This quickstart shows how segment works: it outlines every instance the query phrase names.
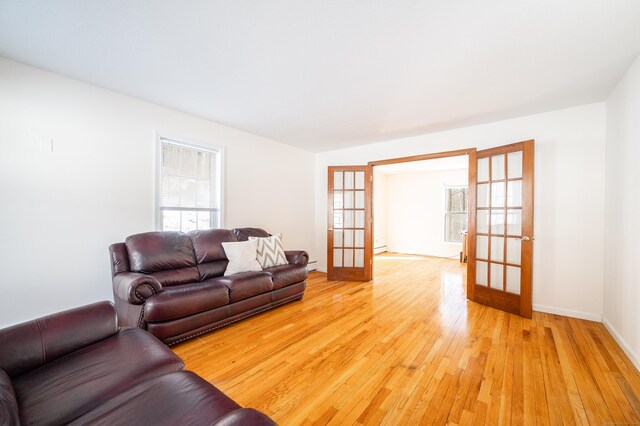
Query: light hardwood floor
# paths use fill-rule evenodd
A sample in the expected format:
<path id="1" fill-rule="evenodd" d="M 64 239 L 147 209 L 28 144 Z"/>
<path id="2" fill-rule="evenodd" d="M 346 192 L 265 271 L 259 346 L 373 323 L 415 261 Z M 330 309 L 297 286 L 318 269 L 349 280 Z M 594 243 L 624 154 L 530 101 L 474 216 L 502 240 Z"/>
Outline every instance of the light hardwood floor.
<path id="1" fill-rule="evenodd" d="M 567 424 L 638 424 L 640 420 L 640 374 L 602 325 L 598 323 L 535 312 L 531 321 L 465 300 L 465 268 L 458 261 L 414 256 L 385 255 L 375 257 L 375 280 L 365 283 L 327 281 L 324 274 L 312 272 L 303 301 L 292 303 L 174 347 L 175 352 L 185 360 L 186 366 L 214 384 L 239 403 L 265 412 L 281 425 L 312 424 L 381 424 L 398 425 L 421 424 L 556 425 Z"/>

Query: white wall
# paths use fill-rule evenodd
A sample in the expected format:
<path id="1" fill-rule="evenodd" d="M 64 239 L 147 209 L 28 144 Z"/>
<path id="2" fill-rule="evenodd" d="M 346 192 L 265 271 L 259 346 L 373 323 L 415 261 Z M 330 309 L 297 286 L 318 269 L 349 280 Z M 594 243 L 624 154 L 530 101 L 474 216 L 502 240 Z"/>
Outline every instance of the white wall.
<path id="1" fill-rule="evenodd" d="M 630 68 L 609 97 L 606 104 L 607 143 L 606 148 L 606 191 L 604 303 L 603 321 L 640 370 L 640 278 L 638 273 L 640 230 L 638 218 L 640 218 L 640 166 L 640 56 Z"/>
<path id="2" fill-rule="evenodd" d="M 374 167 L 373 203 L 374 230 L 373 234 L 374 242 L 374 250 L 377 253 L 387 251 L 387 175 L 382 173 L 376 172 Z M 375 250 L 376 248 L 381 248 L 377 250 Z"/>
<path id="3" fill-rule="evenodd" d="M 322 269 L 326 267 L 326 166 L 331 165 L 364 164 L 368 161 L 471 147 L 485 148 L 531 138 L 536 138 L 534 286 L 534 308 L 597 320 L 603 309 L 605 106 L 599 103 L 493 123 L 341 150 L 315 155 L 315 174 L 311 171 L 314 155 L 270 140 L 0 58 L 0 198 L 3 202 L 0 211 L 0 327 L 95 300 L 112 298 L 107 246 L 131 234 L 153 229 L 154 131 L 158 130 L 226 148 L 225 227 L 256 226 L 283 233 L 286 248 L 306 248 Z M 638 155 L 638 119 L 638 95 L 638 61 L 607 102 L 609 124 L 607 158 L 608 201 L 620 203 L 620 210 L 607 209 L 607 262 L 605 315 L 638 353 L 637 316 L 629 306 L 638 306 L 638 290 L 633 285 L 630 258 L 637 251 L 625 249 L 639 232 L 629 217 L 637 217 L 638 202 L 629 195 L 638 185 L 638 171 L 630 164 Z M 54 153 L 42 152 L 41 140 L 54 139 Z"/>
<path id="4" fill-rule="evenodd" d="M 316 252 L 319 257 L 319 266 L 326 269 L 326 239 L 327 217 L 326 211 L 327 165 L 365 164 L 369 161 L 474 147 L 485 148 L 535 138 L 535 230 L 533 284 L 533 308 L 567 315 L 599 320 L 602 314 L 604 226 L 605 103 L 597 103 L 567 109 L 475 126 L 323 153 L 316 156 Z"/>
<path id="5" fill-rule="evenodd" d="M 388 251 L 400 253 L 415 254 L 443 257 L 458 257 L 461 250 L 461 243 L 445 243 L 443 234 L 444 226 L 444 208 L 445 203 L 444 192 L 445 185 L 468 185 L 468 169 L 461 170 L 443 170 L 414 173 L 391 174 L 387 176 L 387 239 Z"/>
<path id="6" fill-rule="evenodd" d="M 154 213 L 154 131 L 161 131 L 225 148 L 225 227 L 255 226 L 283 233 L 285 249 L 303 248 L 313 253 L 313 154 L 205 120 L 0 58 L 0 263 L 0 327 L 97 300 L 112 299 L 108 246 L 131 234 L 152 230 Z M 41 140 L 54 140 L 54 153 L 41 151 Z"/>

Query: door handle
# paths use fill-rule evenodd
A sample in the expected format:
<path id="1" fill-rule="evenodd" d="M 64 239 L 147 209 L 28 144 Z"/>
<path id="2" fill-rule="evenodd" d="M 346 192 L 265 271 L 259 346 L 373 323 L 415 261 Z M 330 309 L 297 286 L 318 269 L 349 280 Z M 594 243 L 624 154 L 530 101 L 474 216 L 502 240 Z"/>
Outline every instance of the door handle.
<path id="1" fill-rule="evenodd" d="M 332 232 L 333 230 L 333 228 L 328 228 L 328 231 Z"/>
<path id="2" fill-rule="evenodd" d="M 523 241 L 527 241 L 534 240 L 534 238 L 531 238 L 527 236 L 522 236 L 521 240 Z"/>

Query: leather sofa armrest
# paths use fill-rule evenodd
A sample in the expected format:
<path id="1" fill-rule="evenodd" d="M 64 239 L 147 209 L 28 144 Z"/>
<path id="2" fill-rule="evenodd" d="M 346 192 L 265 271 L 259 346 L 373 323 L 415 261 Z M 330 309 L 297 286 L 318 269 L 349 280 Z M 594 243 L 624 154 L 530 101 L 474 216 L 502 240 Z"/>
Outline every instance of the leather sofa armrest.
<path id="1" fill-rule="evenodd" d="M 85 347 L 116 334 L 118 330 L 115 308 L 111 302 L 103 301 L 43 317 L 0 330 L 0 369 L 5 370 L 10 377 L 17 376 L 77 350 Z"/>
<path id="2" fill-rule="evenodd" d="M 114 292 L 120 299 L 125 300 L 134 305 L 141 305 L 150 297 L 163 291 L 163 287 L 155 277 L 141 273 L 127 272 L 116 275 L 113 279 Z"/>
<path id="3" fill-rule="evenodd" d="M 285 251 L 285 255 L 287 260 L 290 264 L 295 264 L 303 266 L 307 265 L 309 261 L 309 254 L 305 251 Z"/>
<path id="4" fill-rule="evenodd" d="M 241 408 L 228 413 L 216 421 L 212 426 L 232 426 L 241 425 L 264 426 L 277 426 L 277 424 L 264 414 L 254 409 L 248 408 Z"/>

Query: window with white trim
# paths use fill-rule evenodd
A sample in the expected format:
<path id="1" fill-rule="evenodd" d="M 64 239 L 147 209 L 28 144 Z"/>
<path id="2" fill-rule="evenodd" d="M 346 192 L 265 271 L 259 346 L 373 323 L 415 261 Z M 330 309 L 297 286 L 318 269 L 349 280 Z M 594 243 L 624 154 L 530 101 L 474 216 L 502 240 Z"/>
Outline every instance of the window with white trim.
<path id="1" fill-rule="evenodd" d="M 468 194 L 468 187 L 464 186 L 445 186 L 445 209 L 444 232 L 444 242 L 462 242 L 462 231 L 467 230 L 467 216 Z"/>
<path id="2" fill-rule="evenodd" d="M 159 177 L 157 223 L 159 229 L 165 231 L 171 230 L 187 232 L 196 229 L 219 228 L 221 224 L 221 191 L 222 183 L 221 160 L 221 150 L 198 146 L 172 139 L 159 137 Z"/>

